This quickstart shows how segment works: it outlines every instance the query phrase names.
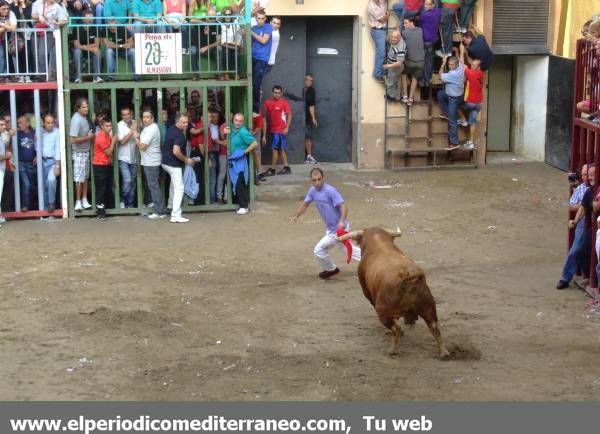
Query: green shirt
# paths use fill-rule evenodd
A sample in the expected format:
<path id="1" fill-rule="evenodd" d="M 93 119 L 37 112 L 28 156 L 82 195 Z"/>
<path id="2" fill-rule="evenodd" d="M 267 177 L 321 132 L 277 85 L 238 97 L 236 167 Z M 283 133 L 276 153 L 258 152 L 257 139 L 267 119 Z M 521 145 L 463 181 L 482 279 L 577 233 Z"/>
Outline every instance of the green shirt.
<path id="1" fill-rule="evenodd" d="M 224 8 L 232 6 L 230 0 L 213 0 L 212 2 L 215 6 L 217 12 L 220 13 Z"/>
<path id="2" fill-rule="evenodd" d="M 191 14 L 191 16 L 199 17 L 203 17 L 207 16 L 207 9 L 206 5 L 205 5 L 198 7 L 198 5 L 196 4 L 194 4 L 194 8 Z"/>
<path id="3" fill-rule="evenodd" d="M 249 145 L 255 142 L 255 138 L 244 125 L 239 130 L 235 130 L 235 128 L 232 124 L 231 129 L 231 155 L 233 155 L 236 151 L 240 150 L 245 151 Z"/>

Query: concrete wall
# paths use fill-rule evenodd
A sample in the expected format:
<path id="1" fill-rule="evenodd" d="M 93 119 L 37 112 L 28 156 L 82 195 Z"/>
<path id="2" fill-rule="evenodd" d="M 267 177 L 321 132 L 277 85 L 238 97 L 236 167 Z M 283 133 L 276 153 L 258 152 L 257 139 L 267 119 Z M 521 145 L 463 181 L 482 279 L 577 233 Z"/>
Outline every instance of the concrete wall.
<path id="1" fill-rule="evenodd" d="M 545 151 L 546 117 L 549 56 L 516 56 L 515 61 L 513 83 L 512 128 L 511 135 L 512 150 L 519 155 L 538 161 L 544 161 Z"/>

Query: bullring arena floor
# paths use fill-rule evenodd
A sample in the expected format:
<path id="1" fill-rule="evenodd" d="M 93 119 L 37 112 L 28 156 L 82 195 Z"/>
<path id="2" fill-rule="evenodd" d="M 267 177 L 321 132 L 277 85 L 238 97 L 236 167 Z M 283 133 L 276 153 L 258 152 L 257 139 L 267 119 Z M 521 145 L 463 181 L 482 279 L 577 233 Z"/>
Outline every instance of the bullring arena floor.
<path id="1" fill-rule="evenodd" d="M 114 217 L 105 222 L 88 219 L 48 222 L 34 221 L 8 222 L 1 228 L 0 295 L 0 400 L 307 400 L 587 400 L 600 398 L 600 313 L 586 306 L 586 297 L 579 289 L 554 290 L 565 253 L 567 181 L 564 173 L 545 165 L 508 160 L 506 164 L 494 164 L 478 170 L 415 172 L 356 171 L 345 165 L 324 165 L 327 181 L 340 189 L 348 204 L 353 228 L 382 224 L 405 232 L 395 243 L 426 270 L 430 287 L 436 299 L 443 337 L 454 355 L 451 361 L 438 361 L 434 341 L 422 320 L 404 334 L 397 357 L 387 356 L 389 338 L 360 289 L 355 272 L 357 264 L 345 265 L 341 250 L 334 254 L 343 271 L 329 282 L 319 281 L 311 251 L 324 229 L 313 207 L 296 226 L 287 220 L 308 188 L 308 166 L 294 166 L 294 175 L 271 178 L 258 189 L 257 210 L 246 217 L 228 214 L 190 214 L 191 224 L 178 225 L 136 217 Z"/>

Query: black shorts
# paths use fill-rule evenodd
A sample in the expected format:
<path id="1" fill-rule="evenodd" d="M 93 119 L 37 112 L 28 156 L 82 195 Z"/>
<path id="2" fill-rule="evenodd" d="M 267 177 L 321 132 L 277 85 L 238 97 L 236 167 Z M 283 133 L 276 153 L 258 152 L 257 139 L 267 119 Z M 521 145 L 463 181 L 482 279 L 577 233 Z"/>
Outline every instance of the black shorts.
<path id="1" fill-rule="evenodd" d="M 312 123 L 305 125 L 305 139 L 312 140 L 313 138 L 314 133 L 314 129 L 315 129 Z"/>

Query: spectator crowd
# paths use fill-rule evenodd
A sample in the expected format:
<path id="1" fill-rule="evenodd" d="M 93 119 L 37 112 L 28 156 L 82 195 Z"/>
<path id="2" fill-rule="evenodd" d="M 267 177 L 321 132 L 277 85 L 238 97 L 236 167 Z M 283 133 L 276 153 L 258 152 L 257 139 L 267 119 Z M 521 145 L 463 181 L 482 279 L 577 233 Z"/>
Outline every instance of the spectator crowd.
<path id="1" fill-rule="evenodd" d="M 483 99 L 484 72 L 490 68 L 494 60 L 494 56 L 485 39 L 470 23 L 477 0 L 401 0 L 395 3 L 390 11 L 388 0 L 369 0 L 367 8 L 370 33 L 375 46 L 373 77 L 386 86 L 386 98 L 391 101 L 399 101 L 409 106 L 413 104 L 419 90 L 433 85 L 435 54 L 442 59 L 438 74 L 443 88 L 437 91 L 437 98 L 442 110 L 440 117 L 448 121 L 448 151 L 459 149 L 458 126 L 469 126 L 469 139 L 462 145 L 466 149 L 475 149 L 476 125 Z M 390 30 L 388 23 L 391 14 L 395 14 L 398 21 L 398 27 Z M 454 33 L 462 35 L 459 47 L 454 46 Z"/>

